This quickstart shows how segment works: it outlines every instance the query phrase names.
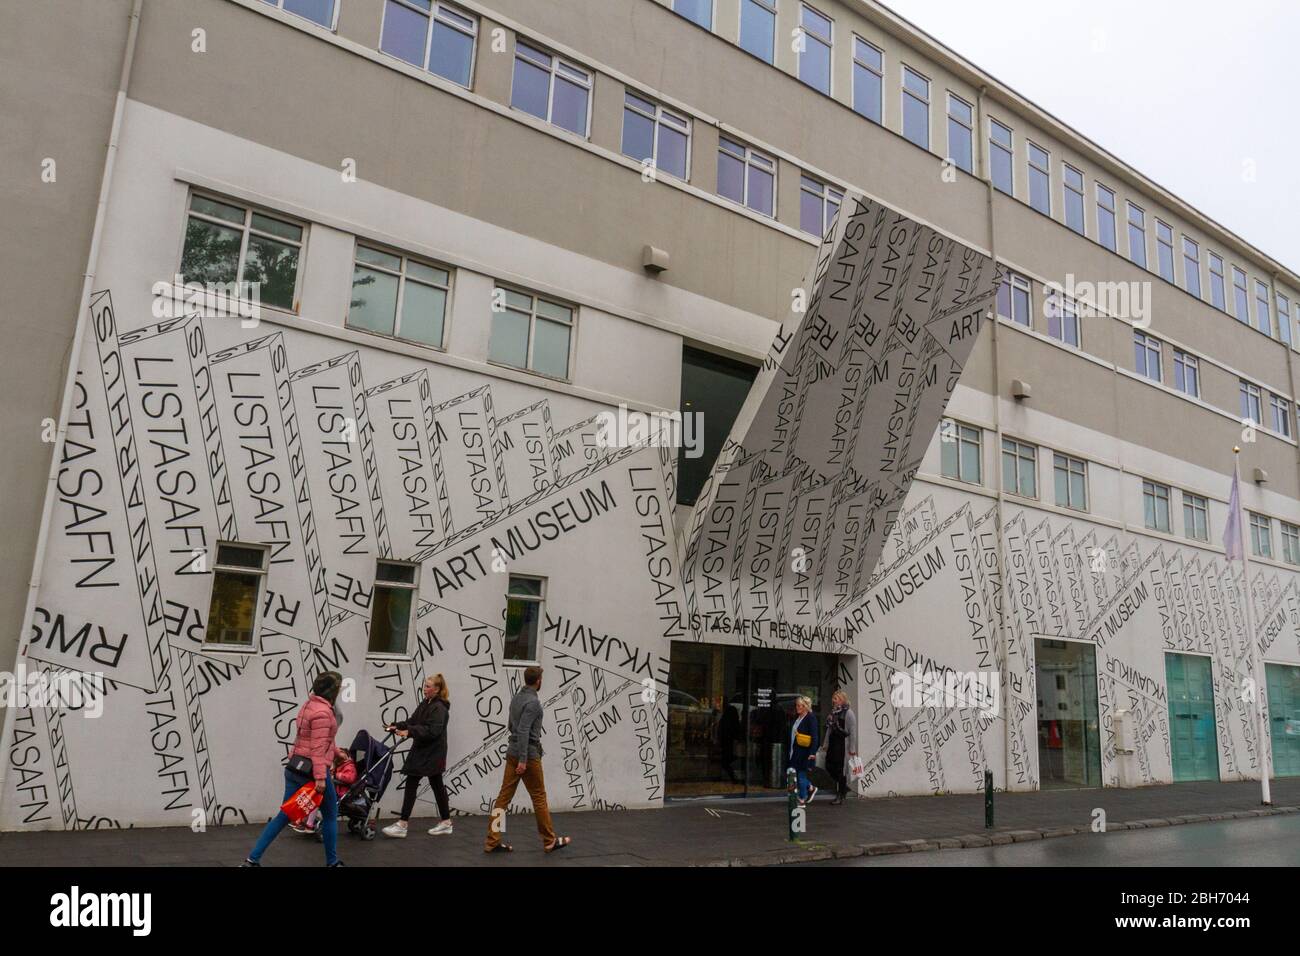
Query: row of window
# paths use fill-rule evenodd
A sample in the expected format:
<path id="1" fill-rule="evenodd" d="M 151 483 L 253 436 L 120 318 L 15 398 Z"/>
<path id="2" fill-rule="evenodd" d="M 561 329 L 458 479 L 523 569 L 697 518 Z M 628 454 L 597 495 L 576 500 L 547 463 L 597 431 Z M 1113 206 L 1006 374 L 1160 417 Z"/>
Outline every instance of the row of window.
<path id="1" fill-rule="evenodd" d="M 941 457 L 941 473 L 946 477 L 974 484 L 983 484 L 983 429 L 945 418 L 940 425 Z M 1029 498 L 1039 498 L 1038 446 L 1011 438 L 1004 437 L 1002 444 L 1003 489 L 1007 492 Z M 1088 511 L 1087 464 L 1085 460 L 1057 452 L 1052 452 L 1053 488 L 1056 506 L 1081 511 Z"/>
<path id="2" fill-rule="evenodd" d="M 179 274 L 188 282 L 224 285 L 237 282 L 258 282 L 260 304 L 296 312 L 302 260 L 309 225 L 272 213 L 197 193 L 191 196 Z M 435 348 L 444 348 L 455 270 L 440 264 L 356 240 L 351 293 L 345 326 Z M 569 379 L 576 308 L 526 291 L 498 285 L 494 288 L 488 358 L 493 362 L 559 379 Z"/>
<path id="3" fill-rule="evenodd" d="M 221 542 L 217 544 L 204 645 L 209 649 L 255 653 L 258 647 L 257 635 L 271 550 L 268 545 L 242 542 Z M 412 562 L 377 560 L 372 598 L 367 654 L 372 657 L 403 658 L 410 657 L 413 615 L 419 588 L 420 565 Z M 508 579 L 506 596 L 504 660 L 521 664 L 536 663 L 546 581 L 543 577 L 511 574 Z"/>
<path id="4" fill-rule="evenodd" d="M 1269 284 L 1235 265 L 1225 267 L 1224 256 L 1207 250 L 1209 304 L 1290 345 L 1293 341 L 1291 301 L 1279 291 L 1270 307 Z M 1177 262 L 1182 262 L 1182 288 L 1204 302 L 1201 243 L 1185 234 L 1177 238 L 1171 224 L 1154 218 L 1155 259 L 1149 263 L 1148 213 L 1139 203 L 1125 201 L 1125 230 L 1129 260 L 1176 285 Z M 802 82 L 830 96 L 834 22 L 806 3 L 801 3 L 801 27 L 797 73 Z M 883 124 L 884 50 L 853 34 L 852 108 L 876 124 Z M 902 136 L 921 148 L 931 150 L 931 80 L 915 67 L 900 62 Z M 946 92 L 947 159 L 967 173 L 974 175 L 975 124 L 973 104 L 950 90 Z M 777 0 L 742 0 L 741 47 L 771 64 Z M 1012 125 L 989 117 L 987 142 L 990 178 L 994 187 L 1012 197 L 1015 191 L 1015 155 Z M 1029 206 L 1053 219 L 1050 151 L 1026 138 L 1025 171 Z M 1060 163 L 1062 222 L 1076 233 L 1087 237 L 1085 173 L 1064 160 Z M 1094 179 L 1095 222 L 1091 238 L 1110 250 L 1119 254 L 1119 225 L 1116 191 Z M 675 0 L 674 9 L 708 29 L 712 29 L 712 0 Z M 1276 325 L 1271 312 L 1276 307 Z"/>
<path id="5" fill-rule="evenodd" d="M 1263 388 L 1244 379 L 1239 383 L 1241 420 L 1267 426 L 1284 437 L 1292 437 L 1292 407 L 1289 399 L 1276 394 L 1269 394 L 1269 416 L 1266 421 L 1263 411 Z M 1031 281 L 1018 273 L 1007 271 L 998 291 L 996 305 L 998 316 L 1031 329 L 1036 327 L 1033 317 L 1034 291 Z M 1079 305 L 1068 297 L 1045 288 L 1046 333 L 1049 337 L 1076 348 L 1081 348 Z M 1163 356 L 1166 343 L 1147 332 L 1134 329 L 1134 370 L 1145 378 L 1163 385 L 1165 372 Z M 1170 346 L 1173 358 L 1173 388 L 1198 400 L 1201 395 L 1201 380 L 1198 356 Z"/>
<path id="6" fill-rule="evenodd" d="M 941 473 L 945 477 L 974 484 L 983 484 L 983 429 L 946 418 L 940 428 L 941 452 Z M 1039 498 L 1038 446 L 1010 437 L 1003 437 L 1001 450 L 1003 489 L 1007 493 L 1033 499 Z M 1052 452 L 1053 490 L 1057 507 L 1088 511 L 1087 461 L 1057 452 Z M 1172 516 L 1173 488 L 1166 484 L 1143 479 L 1144 526 L 1148 529 L 1173 535 Z M 1203 496 L 1180 489 L 1183 520 L 1183 536 L 1192 540 L 1208 542 L 1210 533 L 1208 500 Z M 1248 511 L 1252 554 L 1266 558 L 1273 558 L 1272 518 Z M 1280 520 L 1283 558 L 1287 563 L 1300 565 L 1300 527 Z"/>
<path id="7" fill-rule="evenodd" d="M 437 0 L 386 0 L 379 50 L 470 89 L 479 19 Z M 589 137 L 594 72 L 544 50 L 539 44 L 516 38 L 511 106 L 584 138 Z M 626 91 L 621 149 L 625 155 L 685 181 L 690 176 L 692 119 L 632 91 Z M 1276 336 L 1291 344 L 1292 301 L 1279 291 L 1270 303 L 1269 286 L 1212 251 L 1207 253 L 1209 301 L 1213 306 L 1272 336 L 1275 326 L 1271 309 L 1276 309 Z M 1173 226 L 1155 218 L 1155 261 L 1148 265 L 1147 212 L 1130 200 L 1125 211 L 1130 260 L 1176 284 L 1176 261 L 1181 258 L 1184 290 L 1202 299 L 1202 253 L 1198 242 L 1185 234 L 1176 248 Z M 763 215 L 776 218 L 777 162 L 773 157 L 724 136 L 717 157 L 718 194 Z M 835 22 L 802 2 L 798 77 L 829 96 Z M 853 108 L 869 119 L 881 124 L 885 52 L 855 34 L 853 38 Z M 901 63 L 902 134 L 921 148 L 930 149 L 931 81 L 921 71 Z M 777 0 L 741 0 L 740 46 L 768 63 L 773 63 Z M 974 173 L 975 120 L 973 104 L 948 90 L 946 101 L 949 158 L 967 173 Z M 820 237 L 837 209 L 844 191 L 802 174 L 799 217 L 801 230 Z M 1014 195 L 1013 131 L 1010 126 L 990 117 L 988 139 L 990 177 L 996 189 Z M 1029 205 L 1052 217 L 1050 151 L 1026 140 Z M 1085 174 L 1062 161 L 1063 222 L 1085 237 Z M 1118 253 L 1116 191 L 1094 180 L 1096 241 Z M 334 17 L 334 0 L 264 0 L 273 5 L 328 26 Z M 713 29 L 713 0 L 676 0 L 675 10 L 708 29 Z M 1059 339 L 1077 344 L 1077 320 L 1068 304 L 1061 309 Z"/>

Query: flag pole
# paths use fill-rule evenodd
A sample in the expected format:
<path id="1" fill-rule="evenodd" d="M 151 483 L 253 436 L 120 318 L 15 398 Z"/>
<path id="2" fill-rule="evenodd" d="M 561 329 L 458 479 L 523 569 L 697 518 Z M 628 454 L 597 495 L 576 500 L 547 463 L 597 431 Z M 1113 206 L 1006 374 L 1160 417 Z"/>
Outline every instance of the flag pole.
<path id="1" fill-rule="evenodd" d="M 1254 709 L 1258 751 L 1258 759 L 1261 772 L 1261 797 L 1263 805 L 1268 806 L 1272 803 L 1271 799 L 1265 730 L 1263 718 L 1264 685 L 1261 675 L 1263 650 L 1256 641 L 1256 632 L 1253 620 L 1253 603 L 1250 585 L 1250 568 L 1249 553 L 1245 545 L 1245 532 L 1241 512 L 1240 497 L 1238 493 L 1237 517 L 1238 548 L 1242 558 L 1244 578 L 1244 604 L 1248 639 L 1252 652 L 1252 669 L 1255 685 Z M 1234 487 L 1240 488 L 1239 460 L 1240 447 L 1234 445 Z"/>

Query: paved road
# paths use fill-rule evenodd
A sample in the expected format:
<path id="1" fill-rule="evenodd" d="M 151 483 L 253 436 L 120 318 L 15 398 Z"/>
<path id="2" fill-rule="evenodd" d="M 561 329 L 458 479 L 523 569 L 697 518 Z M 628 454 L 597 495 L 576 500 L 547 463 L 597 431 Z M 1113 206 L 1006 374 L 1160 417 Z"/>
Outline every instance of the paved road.
<path id="1" fill-rule="evenodd" d="M 1087 834 L 992 847 L 854 858 L 799 865 L 924 867 L 1127 866 L 1300 866 L 1300 814 L 1244 820 L 1232 820 L 1102 834 Z"/>

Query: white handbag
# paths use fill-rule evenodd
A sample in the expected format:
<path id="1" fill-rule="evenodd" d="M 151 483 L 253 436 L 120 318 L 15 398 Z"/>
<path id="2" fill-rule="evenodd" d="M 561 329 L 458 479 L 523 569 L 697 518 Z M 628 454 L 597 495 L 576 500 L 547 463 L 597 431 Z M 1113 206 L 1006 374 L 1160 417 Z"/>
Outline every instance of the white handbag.
<path id="1" fill-rule="evenodd" d="M 852 755 L 849 759 L 848 766 L 850 780 L 855 782 L 861 779 L 865 774 L 865 767 L 860 757 L 856 755 Z"/>

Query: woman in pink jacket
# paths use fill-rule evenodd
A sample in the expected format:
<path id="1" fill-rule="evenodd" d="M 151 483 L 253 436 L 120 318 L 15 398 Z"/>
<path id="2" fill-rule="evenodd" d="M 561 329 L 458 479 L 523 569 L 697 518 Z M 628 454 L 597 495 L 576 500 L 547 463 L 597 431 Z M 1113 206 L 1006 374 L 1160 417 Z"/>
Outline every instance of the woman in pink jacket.
<path id="1" fill-rule="evenodd" d="M 323 673 L 313 683 L 312 692 L 297 715 L 297 734 L 285 772 L 284 802 L 302 787 L 314 779 L 316 791 L 325 794 L 321 808 L 322 821 L 321 826 L 327 866 L 343 866 L 337 855 L 337 797 L 330 771 L 336 751 L 335 739 L 338 727 L 334 704 L 342 684 L 342 675 L 332 671 Z M 282 810 L 269 821 L 243 866 L 257 867 L 264 852 L 290 821 Z"/>

